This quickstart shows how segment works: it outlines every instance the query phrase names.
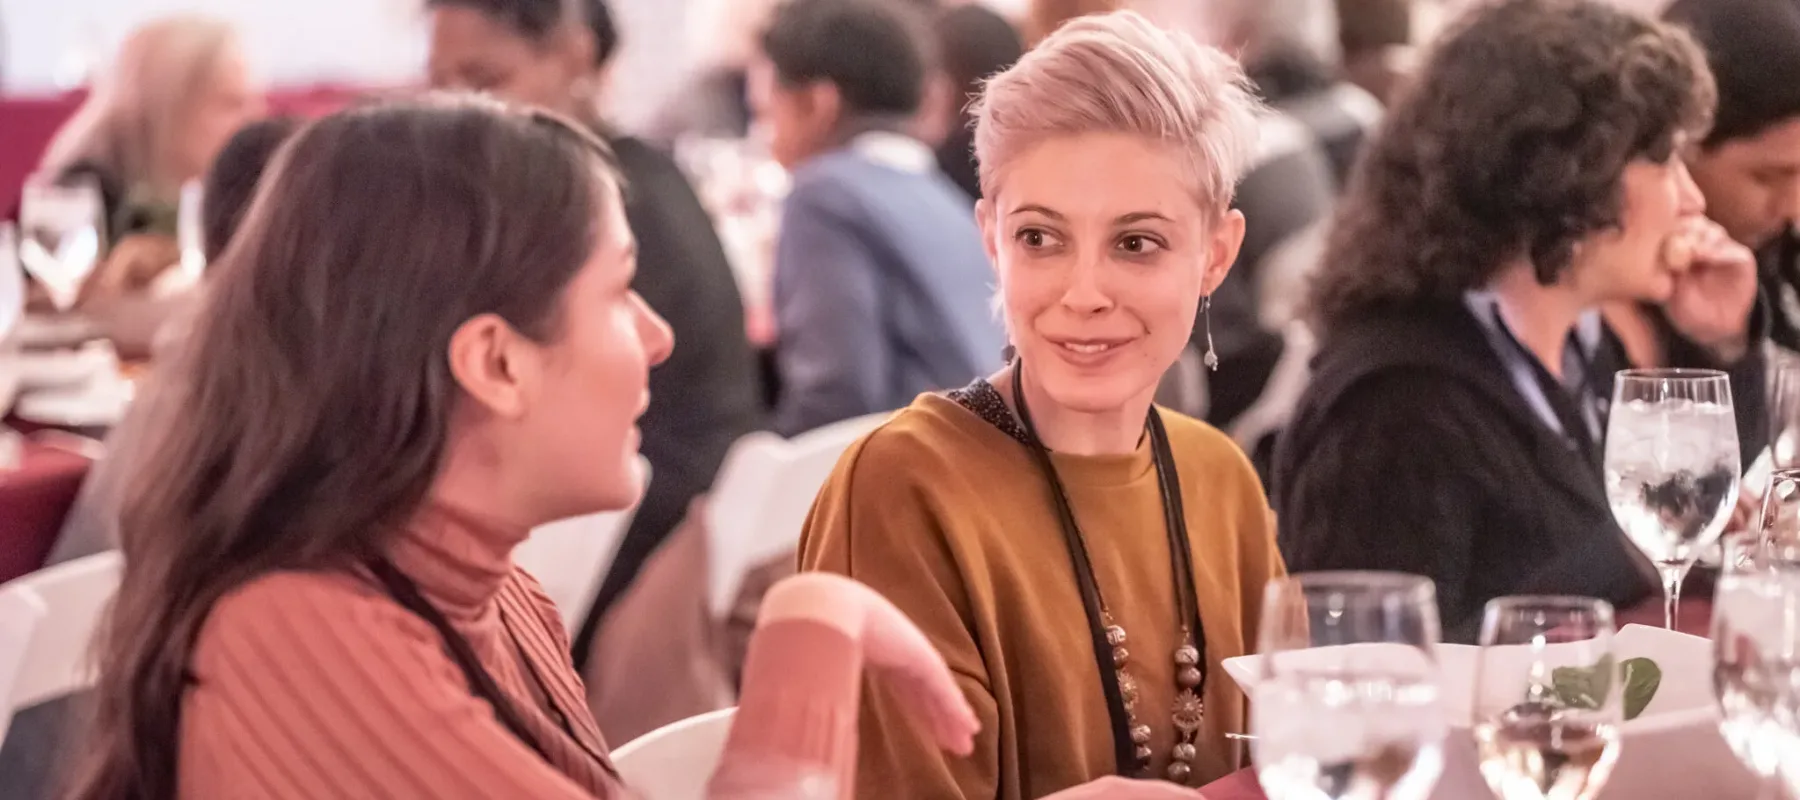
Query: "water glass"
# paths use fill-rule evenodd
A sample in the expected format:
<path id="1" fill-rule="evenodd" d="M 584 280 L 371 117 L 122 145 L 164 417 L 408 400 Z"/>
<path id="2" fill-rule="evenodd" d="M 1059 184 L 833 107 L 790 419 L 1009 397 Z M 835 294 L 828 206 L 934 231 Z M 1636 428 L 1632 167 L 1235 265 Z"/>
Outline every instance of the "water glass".
<path id="1" fill-rule="evenodd" d="M 1650 369 L 1618 372 L 1609 419 L 1604 469 L 1607 494 L 1614 516 L 1632 543 L 1655 565 L 1665 586 L 1665 627 L 1675 629 L 1682 580 L 1696 558 L 1717 543 L 1735 507 L 1740 483 L 1740 461 L 1730 386 L 1725 373 L 1711 370 Z"/>
<path id="2" fill-rule="evenodd" d="M 1473 720 L 1482 776 L 1499 800 L 1589 800 L 1602 790 L 1618 757 L 1624 676 L 1612 653 L 1613 608 L 1603 600 L 1575 597 L 1517 596 L 1497 598 L 1487 604 L 1480 633 Z"/>
<path id="3" fill-rule="evenodd" d="M 1713 686 L 1719 707 L 1721 734 L 1739 760 L 1763 781 L 1762 797 L 1772 799 L 1800 792 L 1800 568 L 1800 549 L 1791 544 L 1762 542 L 1743 536 L 1743 547 L 1728 547 L 1727 567 L 1715 589 L 1712 639 L 1714 646 Z"/>
<path id="4" fill-rule="evenodd" d="M 1769 448 L 1770 464 L 1773 469 L 1800 469 L 1800 355 L 1771 344 L 1768 348 L 1770 371 L 1768 419 L 1769 423 Z"/>
<path id="5" fill-rule="evenodd" d="M 1265 591 L 1259 646 L 1263 673 L 1254 691 L 1251 722 L 1259 783 L 1270 800 L 1421 800 L 1429 795 L 1443 769 L 1443 743 L 1448 730 L 1436 653 L 1440 630 L 1433 583 L 1419 576 L 1373 572 L 1321 572 L 1272 581 Z"/>
<path id="6" fill-rule="evenodd" d="M 32 176 L 23 188 L 20 210 L 21 243 L 18 256 L 26 271 L 43 285 L 53 304 L 61 311 L 71 310 L 79 297 L 82 286 L 98 264 L 104 247 L 104 205 L 97 183 L 83 179 L 57 182 L 43 176 Z"/>

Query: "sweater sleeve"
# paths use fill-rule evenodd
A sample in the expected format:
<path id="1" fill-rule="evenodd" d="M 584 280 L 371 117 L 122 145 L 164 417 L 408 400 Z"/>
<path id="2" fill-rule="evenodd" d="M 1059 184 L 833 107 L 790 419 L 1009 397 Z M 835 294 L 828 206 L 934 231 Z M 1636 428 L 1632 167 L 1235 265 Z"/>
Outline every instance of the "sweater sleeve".
<path id="1" fill-rule="evenodd" d="M 816 796 L 804 790 L 812 785 L 839 787 L 835 796 L 851 797 L 856 749 L 856 725 L 862 666 L 860 645 L 844 632 L 820 622 L 796 619 L 778 621 L 760 628 L 752 638 L 746 661 L 743 692 L 720 766 L 709 786 L 709 796 L 722 799 L 746 796 Z"/>
<path id="2" fill-rule="evenodd" d="M 554 800 L 591 800 L 591 795 L 551 767 L 499 723 L 488 703 L 475 697 L 427 624 L 347 577 L 280 573 L 254 582 L 219 601 L 198 638 L 191 667 L 196 681 L 183 707 L 184 795 L 279 797 L 414 797 L 459 798 L 527 797 Z"/>
<path id="3" fill-rule="evenodd" d="M 830 423 L 882 410 L 890 371 L 881 327 L 879 265 L 844 210 L 846 198 L 833 198 L 830 184 L 818 181 L 798 185 L 785 203 L 775 262 L 774 297 L 778 331 L 777 361 L 781 377 L 781 393 L 776 414 L 776 430 L 789 437 Z"/>
<path id="4" fill-rule="evenodd" d="M 982 725 L 971 756 L 962 759 L 942 752 L 925 726 L 918 724 L 901 701 L 876 682 L 863 696 L 855 797 L 891 797 L 897 786 L 907 787 L 908 797 L 990 799 L 997 796 L 999 776 L 998 708 L 980 651 L 973 636 L 971 602 L 933 502 L 923 492 L 904 444 L 879 431 L 849 450 L 823 488 L 803 530 L 800 552 L 801 569 L 835 572 L 857 579 L 884 595 L 917 624 L 944 657 Z"/>

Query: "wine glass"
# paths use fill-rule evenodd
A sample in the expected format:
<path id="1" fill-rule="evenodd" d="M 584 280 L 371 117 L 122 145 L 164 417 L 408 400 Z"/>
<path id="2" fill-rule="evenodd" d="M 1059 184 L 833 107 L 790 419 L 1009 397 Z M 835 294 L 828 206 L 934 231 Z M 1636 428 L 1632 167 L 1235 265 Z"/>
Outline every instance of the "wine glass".
<path id="1" fill-rule="evenodd" d="M 1480 636 L 1475 692 L 1474 730 L 1483 778 L 1499 800 L 1590 800 L 1602 790 L 1619 755 L 1618 728 L 1622 721 L 1621 672 L 1612 655 L 1613 609 L 1606 601 L 1576 597 L 1515 596 L 1498 598 L 1486 604 Z"/>
<path id="2" fill-rule="evenodd" d="M 1682 581 L 1697 557 L 1717 542 L 1733 511 L 1740 483 L 1738 442 L 1729 381 L 1724 373 L 1711 370 L 1651 369 L 1619 371 L 1610 412 L 1604 467 L 1607 494 L 1614 516 L 1632 543 L 1656 566 L 1665 588 L 1665 628 L 1675 629 Z"/>
<path id="3" fill-rule="evenodd" d="M 181 286 L 190 287 L 198 284 L 203 274 L 206 264 L 202 208 L 203 204 L 203 186 L 199 180 L 189 180 L 180 188 L 177 215 L 177 240 L 180 257 L 177 273 Z"/>
<path id="4" fill-rule="evenodd" d="M 26 271 L 41 283 L 57 309 L 66 312 L 75 306 L 84 282 L 98 264 L 104 244 L 104 204 L 97 184 L 88 178 L 56 182 L 42 176 L 34 176 L 24 185 L 20 209 L 20 225 L 23 237 L 18 255 Z"/>
<path id="5" fill-rule="evenodd" d="M 1789 469 L 1800 468 L 1800 356 L 1777 346 L 1769 346 L 1768 350 L 1770 366 L 1769 405 L 1769 447 L 1770 465 L 1772 469 Z"/>
<path id="6" fill-rule="evenodd" d="M 1727 543 L 1725 568 L 1715 589 L 1712 640 L 1714 644 L 1713 687 L 1719 707 L 1721 735 L 1744 766 L 1763 780 L 1760 799 L 1778 800 L 1800 790 L 1800 651 L 1800 546 L 1792 541 L 1770 541 L 1758 536 L 1741 536 Z"/>
<path id="7" fill-rule="evenodd" d="M 1441 699 L 1439 670 L 1435 650 L 1441 634 L 1434 589 L 1430 579 L 1391 572 L 1320 572 L 1275 580 L 1266 587 L 1260 636 L 1262 675 L 1254 690 L 1251 721 L 1258 781 L 1270 800 L 1419 800 L 1429 795 L 1443 769 L 1443 745 L 1449 726 Z"/>

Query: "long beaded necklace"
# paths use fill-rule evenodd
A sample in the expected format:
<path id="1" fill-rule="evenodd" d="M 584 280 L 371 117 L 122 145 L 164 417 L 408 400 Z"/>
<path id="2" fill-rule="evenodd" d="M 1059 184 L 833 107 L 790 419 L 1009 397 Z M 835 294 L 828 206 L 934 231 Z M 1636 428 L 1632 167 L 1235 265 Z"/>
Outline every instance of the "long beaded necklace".
<path id="1" fill-rule="evenodd" d="M 1012 387 L 1016 408 L 1031 450 L 1050 487 L 1078 583 L 1093 641 L 1096 661 L 1112 724 L 1118 767 L 1140 777 L 1148 772 L 1153 753 L 1149 745 L 1154 731 L 1136 714 L 1141 694 L 1136 680 L 1127 669 L 1131 661 L 1126 630 L 1116 623 L 1099 590 L 1086 547 L 1063 486 L 1048 453 L 1036 431 L 1023 392 L 1023 362 L 1015 360 Z M 1204 688 L 1205 679 L 1204 638 L 1193 581 L 1192 556 L 1187 535 L 1176 467 L 1158 411 L 1152 406 L 1145 423 L 1153 450 L 1171 554 L 1171 563 L 1178 603 L 1181 643 L 1173 652 L 1178 692 L 1169 714 L 1177 736 L 1166 775 L 1169 781 L 1185 785 L 1191 778 L 1197 753 L 1196 739 L 1205 719 Z"/>

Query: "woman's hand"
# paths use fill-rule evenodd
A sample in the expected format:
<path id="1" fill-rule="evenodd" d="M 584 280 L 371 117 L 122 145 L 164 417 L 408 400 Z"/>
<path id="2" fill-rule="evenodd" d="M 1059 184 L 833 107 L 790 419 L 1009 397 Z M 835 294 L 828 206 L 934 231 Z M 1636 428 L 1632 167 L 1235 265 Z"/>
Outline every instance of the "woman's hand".
<path id="1" fill-rule="evenodd" d="M 1043 800 L 1195 800 L 1205 797 L 1200 791 L 1163 781 L 1134 780 L 1117 777 L 1107 777 L 1048 796 Z"/>
<path id="2" fill-rule="evenodd" d="M 181 257 L 180 249 L 172 238 L 155 234 L 133 234 L 123 238 L 114 245 L 83 286 L 79 305 L 86 306 L 93 302 L 102 302 L 141 293 L 147 290 L 162 273 L 178 263 Z"/>
<path id="3" fill-rule="evenodd" d="M 1748 346 L 1750 313 L 1758 292 L 1757 263 L 1753 252 L 1730 237 L 1722 227 L 1702 216 L 1685 220 L 1682 227 L 1664 246 L 1664 261 L 1673 272 L 1674 289 L 1664 308 L 1669 321 L 1684 337 L 1706 348 L 1723 361 L 1734 362 L 1743 356 Z"/>
<path id="4" fill-rule="evenodd" d="M 940 653 L 906 616 L 876 591 L 847 577 L 824 573 L 803 573 L 779 583 L 764 599 L 759 622 L 765 625 L 780 619 L 807 619 L 840 628 L 861 644 L 865 668 L 901 695 L 902 705 L 927 726 L 940 746 L 957 755 L 968 755 L 973 749 L 973 737 L 979 730 L 979 722 Z"/>

